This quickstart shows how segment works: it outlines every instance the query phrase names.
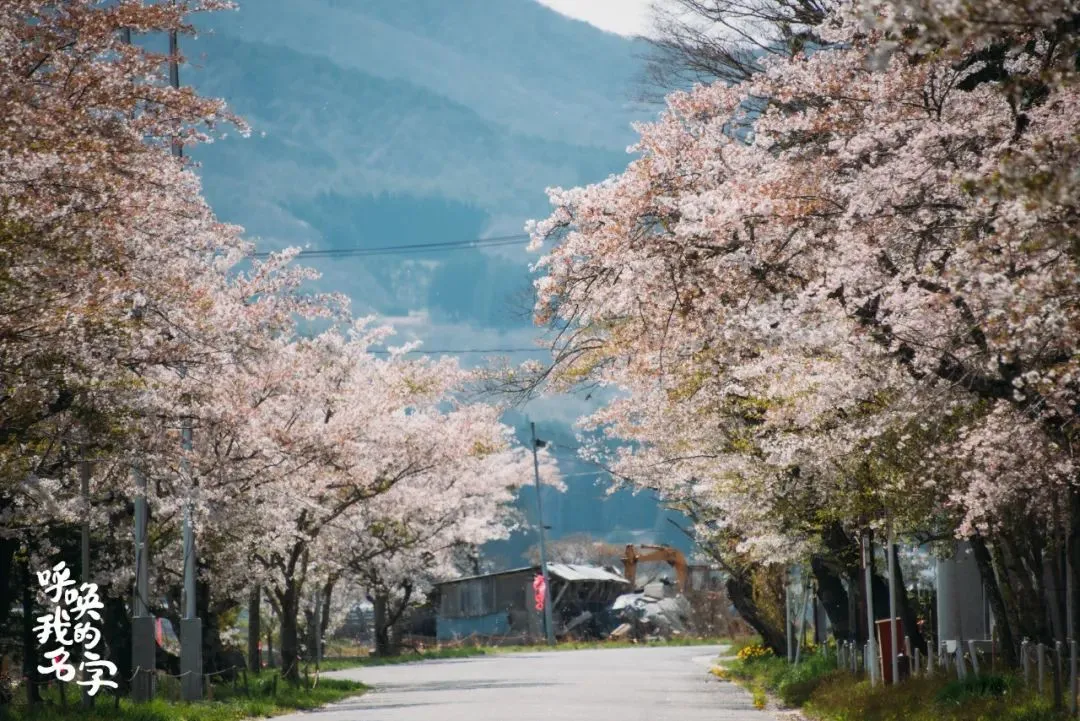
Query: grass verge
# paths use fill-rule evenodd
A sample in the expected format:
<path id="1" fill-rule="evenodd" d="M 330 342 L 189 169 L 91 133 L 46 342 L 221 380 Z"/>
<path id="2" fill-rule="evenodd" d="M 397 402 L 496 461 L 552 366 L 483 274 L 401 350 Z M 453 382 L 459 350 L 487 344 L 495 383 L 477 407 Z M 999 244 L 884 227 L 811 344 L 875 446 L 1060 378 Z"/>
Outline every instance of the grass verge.
<path id="1" fill-rule="evenodd" d="M 1012 676 L 973 676 L 961 681 L 938 677 L 911 679 L 900 685 L 871 687 L 868 681 L 843 673 L 824 680 L 805 705 L 804 710 L 809 717 L 823 721 L 1055 721 L 1066 717 L 1054 711 L 1049 700 L 1028 691 Z"/>
<path id="2" fill-rule="evenodd" d="M 803 705 L 825 679 L 837 673 L 835 662 L 831 658 L 817 654 L 813 654 L 801 660 L 798 666 L 789 665 L 785 660 L 771 655 L 742 657 L 728 663 L 722 668 L 714 669 L 713 673 L 723 679 L 736 681 L 748 688 L 754 696 L 756 707 L 764 707 L 767 694 L 776 695 L 785 705 L 795 707 Z"/>
<path id="3" fill-rule="evenodd" d="M 768 694 L 777 697 L 785 706 L 801 708 L 804 714 L 815 721 L 1060 721 L 1066 717 L 1053 710 L 1049 700 L 1027 689 L 1014 675 L 992 675 L 970 676 L 961 682 L 943 675 L 915 678 L 894 686 L 872 686 L 865 677 L 837 669 L 832 658 L 813 654 L 793 668 L 783 658 L 744 652 L 741 657 L 712 669 L 715 676 L 740 683 L 753 694 L 755 706 L 764 708 Z"/>
<path id="4" fill-rule="evenodd" d="M 30 709 L 20 703 L 7 707 L 0 707 L 0 721 L 241 721 L 245 719 L 270 717 L 301 710 L 309 710 L 366 692 L 367 687 L 361 683 L 332 679 L 320 679 L 316 687 L 294 686 L 280 680 L 274 684 L 274 675 L 262 674 L 257 681 L 251 683 L 248 691 L 241 689 L 237 691 L 227 686 L 215 686 L 213 690 L 214 699 L 196 703 L 185 703 L 158 698 L 147 704 L 135 704 L 124 698 L 116 708 L 114 697 L 104 693 L 97 698 L 93 709 L 84 709 L 79 706 L 78 691 L 74 686 L 67 688 L 67 706 L 61 707 L 55 690 L 45 694 L 45 703 Z"/>

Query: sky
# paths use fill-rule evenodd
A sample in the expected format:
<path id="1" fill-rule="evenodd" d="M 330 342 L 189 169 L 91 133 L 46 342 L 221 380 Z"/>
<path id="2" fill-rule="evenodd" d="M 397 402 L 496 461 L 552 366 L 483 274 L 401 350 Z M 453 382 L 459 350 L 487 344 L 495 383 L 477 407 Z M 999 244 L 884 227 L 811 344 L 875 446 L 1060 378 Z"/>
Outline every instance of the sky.
<path id="1" fill-rule="evenodd" d="M 628 37 L 647 28 L 650 0 L 488 0 L 440 2 L 425 0 L 241 0 L 239 11 L 204 16 L 198 39 L 185 39 L 183 50 L 196 61 L 181 70 L 181 82 L 195 84 L 205 95 L 224 98 L 255 130 L 250 138 L 229 138 L 197 150 L 205 194 L 222 220 L 240 225 L 261 251 L 295 246 L 326 250 L 391 248 L 512 235 L 511 243 L 496 249 L 469 248 L 300 259 L 323 274 L 317 289 L 347 294 L 357 317 L 372 315 L 396 328 L 391 346 L 419 339 L 428 354 L 457 356 L 469 368 L 501 355 L 516 363 L 547 357 L 534 341 L 544 332 L 530 322 L 533 254 L 520 234 L 528 218 L 544 218 L 551 210 L 544 188 L 587 186 L 626 168 L 635 136 L 631 123 L 655 117 L 656 109 L 638 101 L 642 48 Z M 584 532 L 615 541 L 685 543 L 651 497 L 621 492 L 608 496 L 609 477 L 575 458 L 575 419 L 594 410 L 602 398 L 582 394 L 540 398 L 504 417 L 526 444 L 531 420 L 539 437 L 561 445 L 560 466 L 569 479 L 567 492 L 544 498 L 545 523 L 555 537 Z M 516 565 L 532 537 L 521 534 L 490 552 L 502 567 Z M 522 508 L 533 515 L 535 501 L 525 498 Z"/>
<path id="2" fill-rule="evenodd" d="M 604 30 L 626 36 L 649 35 L 651 14 L 650 7 L 654 0 L 537 0 L 541 3 L 563 14 L 589 23 Z"/>

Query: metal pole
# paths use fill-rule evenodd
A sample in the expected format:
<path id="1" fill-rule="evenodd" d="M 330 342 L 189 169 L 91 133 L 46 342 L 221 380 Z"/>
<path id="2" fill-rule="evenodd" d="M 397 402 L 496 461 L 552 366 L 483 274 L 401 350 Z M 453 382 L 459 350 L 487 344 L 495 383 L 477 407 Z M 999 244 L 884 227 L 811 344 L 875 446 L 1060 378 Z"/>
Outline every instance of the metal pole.
<path id="1" fill-rule="evenodd" d="M 184 618 L 194 618 L 197 613 L 195 609 L 195 535 L 191 520 L 191 499 L 184 504 Z M 180 429 L 181 447 L 186 452 L 190 452 L 192 448 L 191 433 L 191 421 L 185 420 L 184 427 Z M 191 471 L 191 463 L 185 458 L 184 465 L 185 470 L 189 475 Z"/>
<path id="2" fill-rule="evenodd" d="M 190 499 L 184 504 L 183 525 L 183 556 L 184 590 L 183 618 L 188 620 L 196 618 L 196 566 L 195 543 L 192 518 L 192 504 Z M 189 452 L 193 449 L 192 432 L 190 421 L 184 420 L 182 431 L 182 448 L 185 452 Z M 183 465 L 186 471 L 190 474 L 190 463 L 185 458 Z"/>
<path id="3" fill-rule="evenodd" d="M 136 495 L 134 502 L 135 524 L 134 530 L 135 542 L 135 566 L 136 570 L 135 589 L 133 604 L 134 617 L 140 617 L 148 615 L 149 582 L 148 577 L 148 544 L 147 540 L 148 520 L 148 511 L 146 493 L 147 486 L 145 477 L 138 467 L 132 467 L 132 472 L 135 479 Z"/>
<path id="4" fill-rule="evenodd" d="M 314 601 L 313 622 L 315 662 L 316 670 L 319 669 L 321 658 L 321 595 L 320 591 L 317 587 L 314 593 Z"/>
<path id="5" fill-rule="evenodd" d="M 132 698 L 138 703 L 151 701 L 154 694 L 153 672 L 156 666 L 156 644 L 154 620 L 150 614 L 148 605 L 149 591 L 149 546 L 147 537 L 148 521 L 148 509 L 146 493 L 147 484 L 145 476 L 137 466 L 133 466 L 132 471 L 136 485 L 134 534 L 135 540 L 135 567 L 136 573 L 133 603 L 132 636 L 132 663 L 134 670 L 132 685 Z"/>
<path id="6" fill-rule="evenodd" d="M 791 616 L 791 608 L 790 587 L 791 583 L 790 572 L 790 568 L 785 568 L 785 632 L 787 660 L 790 665 L 794 659 Z"/>
<path id="7" fill-rule="evenodd" d="M 135 579 L 133 598 L 132 639 L 132 665 L 134 670 L 131 689 L 133 701 L 143 703 L 152 700 L 154 693 L 154 671 L 156 664 L 156 644 L 154 620 L 149 611 L 149 546 L 147 538 L 148 525 L 147 484 L 141 469 L 134 465 L 130 468 L 135 481 L 136 491 L 134 502 Z M 121 32 L 121 41 L 129 46 L 132 42 L 131 28 L 124 28 Z"/>
<path id="8" fill-rule="evenodd" d="M 251 672 L 257 674 L 261 673 L 261 654 L 260 650 L 261 634 L 261 588 L 257 584 L 252 590 L 249 600 L 248 615 L 248 667 Z"/>
<path id="9" fill-rule="evenodd" d="M 898 683 L 899 679 L 898 649 L 899 641 L 896 621 L 897 607 L 896 566 L 895 539 L 891 521 L 890 520 L 888 532 L 888 571 L 890 622 L 890 660 L 891 680 L 892 684 Z"/>
<path id="10" fill-rule="evenodd" d="M 197 617 L 196 591 L 196 579 L 197 569 L 192 504 L 190 499 L 184 504 L 183 523 L 183 563 L 184 583 L 183 616 L 181 623 L 181 656 L 182 698 L 186 701 L 194 701 L 201 700 L 203 691 L 202 633 L 201 619 Z M 184 419 L 182 429 L 182 447 L 185 452 L 190 452 L 193 446 L 190 420 Z M 190 463 L 186 458 L 183 463 L 186 472 L 190 474 Z"/>
<path id="11" fill-rule="evenodd" d="M 202 696 L 203 667 L 202 658 L 202 636 L 201 619 L 197 618 L 196 603 L 196 562 L 194 533 L 192 523 L 192 504 L 190 497 L 184 506 L 183 525 L 184 604 L 181 628 L 181 667 L 183 699 L 187 701 L 201 700 Z M 177 31 L 169 31 L 169 73 L 171 87 L 179 89 L 179 71 L 178 62 L 179 52 Z M 190 419 L 184 419 L 182 427 L 182 446 L 185 452 L 191 451 L 193 446 Z M 177 158 L 182 158 L 182 147 L 178 137 L 172 143 L 172 155 Z M 188 469 L 188 463 L 185 459 L 184 465 Z"/>
<path id="12" fill-rule="evenodd" d="M 867 664 L 872 687 L 876 686 L 877 678 L 876 658 L 877 650 L 875 638 L 876 632 L 874 617 L 872 581 L 872 543 L 869 528 L 863 534 L 863 559 L 866 597 L 866 607 L 868 627 L 867 653 L 871 660 Z"/>
<path id="13" fill-rule="evenodd" d="M 1073 570 L 1072 542 L 1066 537 L 1065 549 L 1066 577 L 1066 600 L 1067 632 L 1070 662 L 1069 685 L 1069 713 L 1074 716 L 1077 711 L 1077 649 L 1075 639 L 1074 579 Z"/>
<path id="14" fill-rule="evenodd" d="M 553 614 L 551 606 L 551 594 L 546 556 L 546 547 L 541 488 L 537 450 L 540 443 L 536 437 L 535 424 L 530 421 L 531 441 L 534 464 L 534 474 L 537 499 L 541 570 L 545 588 L 544 613 L 546 638 L 548 645 L 555 645 L 555 639 L 553 621 Z"/>
<path id="15" fill-rule="evenodd" d="M 83 522 L 81 528 L 81 575 L 83 583 L 87 584 L 91 582 L 90 556 L 90 498 L 89 487 L 91 472 L 89 462 L 86 458 L 88 447 L 84 444 L 81 449 L 81 458 L 79 462 L 80 490 L 84 506 L 83 511 Z M 94 697 L 88 693 L 88 689 L 84 686 L 81 700 L 83 708 L 91 708 L 94 704 Z"/>

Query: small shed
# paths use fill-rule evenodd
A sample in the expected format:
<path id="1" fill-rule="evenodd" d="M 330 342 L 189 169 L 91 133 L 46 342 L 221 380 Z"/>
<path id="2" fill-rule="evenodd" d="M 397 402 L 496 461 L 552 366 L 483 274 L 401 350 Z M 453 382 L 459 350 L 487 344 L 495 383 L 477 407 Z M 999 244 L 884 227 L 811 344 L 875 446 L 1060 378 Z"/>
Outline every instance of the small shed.
<path id="1" fill-rule="evenodd" d="M 456 579 L 437 584 L 440 598 L 436 626 L 438 640 L 473 638 L 494 643 L 513 643 L 535 640 L 543 637 L 543 613 L 535 610 L 533 594 L 533 580 L 542 571 L 539 565 Z M 554 623 L 557 634 L 586 611 L 595 614 L 605 613 L 618 596 L 627 592 L 630 583 L 613 568 L 552 563 L 548 565 Z"/>

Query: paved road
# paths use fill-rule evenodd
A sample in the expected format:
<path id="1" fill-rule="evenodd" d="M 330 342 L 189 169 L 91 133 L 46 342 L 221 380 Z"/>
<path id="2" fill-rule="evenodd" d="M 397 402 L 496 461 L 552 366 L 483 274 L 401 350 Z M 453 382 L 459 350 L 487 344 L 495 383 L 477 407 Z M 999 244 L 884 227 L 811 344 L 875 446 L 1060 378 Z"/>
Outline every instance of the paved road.
<path id="1" fill-rule="evenodd" d="M 732 684 L 721 682 L 708 674 L 709 662 L 719 654 L 719 647 L 656 647 L 648 648 L 527 653 L 356 669 L 328 675 L 362 681 L 376 687 L 372 693 L 316 712 L 283 717 L 278 721 L 771 721 L 767 713 L 754 710 L 749 694 Z"/>

